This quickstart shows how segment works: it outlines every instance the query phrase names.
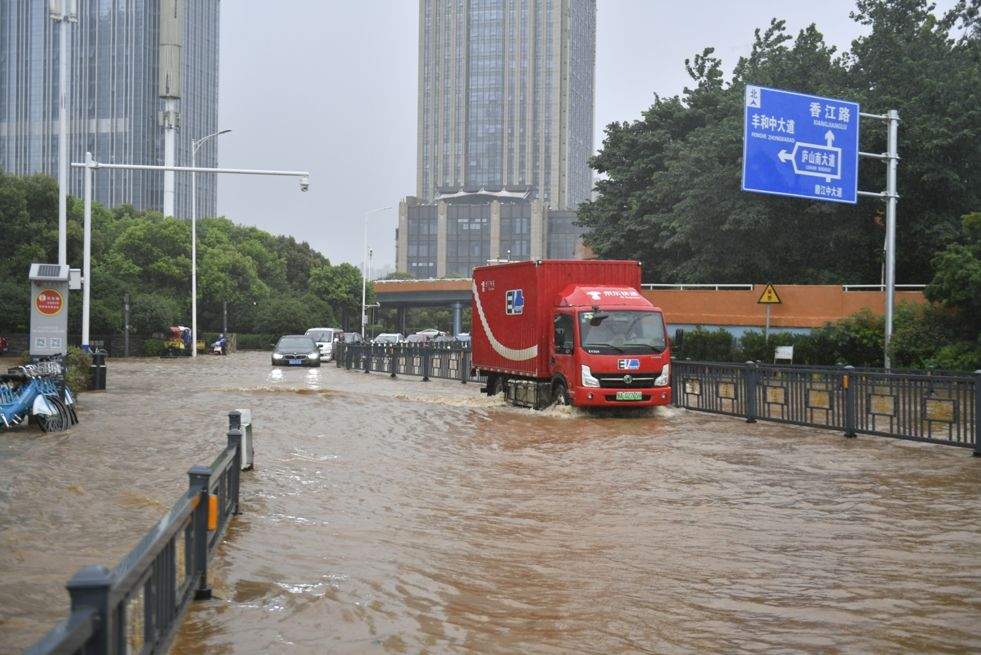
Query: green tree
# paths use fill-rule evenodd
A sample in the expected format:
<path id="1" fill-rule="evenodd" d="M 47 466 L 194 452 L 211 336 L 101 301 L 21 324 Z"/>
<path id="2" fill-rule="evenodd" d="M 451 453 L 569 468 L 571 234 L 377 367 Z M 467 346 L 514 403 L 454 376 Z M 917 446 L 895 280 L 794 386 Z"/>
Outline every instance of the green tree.
<path id="1" fill-rule="evenodd" d="M 921 282 L 934 252 L 956 232 L 956 217 L 977 206 L 981 173 L 977 127 L 981 122 L 975 90 L 981 86 L 977 0 L 961 3 L 938 19 L 927 0 L 860 0 L 852 17 L 870 28 L 869 34 L 854 41 L 850 53 L 836 53 L 813 24 L 791 38 L 783 20 L 773 20 L 765 30 L 757 30 L 750 55 L 740 59 L 728 81 L 711 47 L 685 62 L 693 84 L 677 97 L 660 98 L 635 121 L 609 124 L 601 151 L 591 162 L 601 176 L 595 199 L 580 206 L 579 215 L 587 243 L 602 257 L 641 259 L 646 280 L 662 282 L 736 282 L 778 280 L 789 283 L 878 281 L 883 233 L 877 207 L 865 201 L 854 206 L 744 193 L 740 189 L 744 86 L 756 84 L 860 101 L 867 111 L 899 110 L 903 121 L 901 131 L 903 162 L 900 168 L 899 281 Z M 883 188 L 883 167 L 867 160 L 861 165 L 860 187 L 873 189 Z M 861 149 L 876 152 L 884 151 L 884 129 L 863 124 Z"/>

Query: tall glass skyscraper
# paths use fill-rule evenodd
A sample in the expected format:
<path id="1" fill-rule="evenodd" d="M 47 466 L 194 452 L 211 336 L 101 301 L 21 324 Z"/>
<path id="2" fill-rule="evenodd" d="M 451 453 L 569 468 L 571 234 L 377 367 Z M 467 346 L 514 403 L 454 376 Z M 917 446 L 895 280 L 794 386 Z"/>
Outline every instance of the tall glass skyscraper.
<path id="1" fill-rule="evenodd" d="M 77 23 L 70 27 L 69 160 L 82 162 L 87 150 L 99 161 L 113 163 L 164 164 L 164 135 L 160 120 L 164 101 L 159 97 L 160 25 L 161 11 L 173 11 L 178 4 L 182 15 L 180 123 L 177 134 L 176 164 L 189 166 L 191 140 L 217 131 L 218 104 L 219 0 L 79 0 Z M 57 178 L 59 28 L 48 16 L 48 0 L 0 0 L 0 170 L 16 174 L 45 173 Z M 103 169 L 94 175 L 95 200 L 110 206 L 128 203 L 140 209 L 163 209 L 163 173 Z M 213 175 L 197 175 L 198 216 L 216 214 L 216 183 Z M 190 174 L 176 174 L 175 215 L 190 216 Z M 216 139 L 200 148 L 196 163 L 208 167 L 217 165 Z M 83 183 L 81 170 L 69 172 L 70 194 L 80 197 Z"/>
<path id="2" fill-rule="evenodd" d="M 596 0 L 420 0 L 417 184 L 417 199 L 429 203 L 458 190 L 522 188 L 554 210 L 574 209 L 592 193 L 592 174 L 587 162 L 592 153 Z"/>

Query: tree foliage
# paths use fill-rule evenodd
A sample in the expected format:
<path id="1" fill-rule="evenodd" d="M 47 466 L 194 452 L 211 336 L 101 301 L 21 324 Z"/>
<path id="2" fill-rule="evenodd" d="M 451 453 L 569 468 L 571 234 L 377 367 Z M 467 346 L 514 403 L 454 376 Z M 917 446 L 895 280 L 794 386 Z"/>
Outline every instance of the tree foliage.
<path id="1" fill-rule="evenodd" d="M 850 52 L 841 53 L 827 44 L 814 24 L 791 37 L 782 19 L 756 30 L 751 52 L 739 60 L 728 80 L 713 49 L 708 47 L 685 63 L 693 84 L 676 97 L 657 97 L 639 120 L 608 124 L 604 144 L 591 164 L 600 175 L 595 199 L 582 205 L 578 212 L 587 243 L 602 257 L 640 259 L 648 282 L 742 282 L 772 280 L 786 283 L 879 282 L 884 231 L 880 205 L 868 199 L 851 206 L 741 192 L 743 96 L 747 83 L 858 101 L 865 112 L 879 113 L 898 108 L 901 117 L 897 280 L 910 283 L 923 282 L 935 254 L 958 235 L 958 217 L 979 207 L 981 143 L 976 136 L 981 120 L 977 91 L 981 86 L 981 32 L 977 0 L 963 0 L 941 17 L 927 0 L 858 0 L 852 19 L 867 27 L 868 34 L 853 41 Z M 885 127 L 863 120 L 860 149 L 872 152 L 885 151 Z M 873 160 L 862 160 L 859 188 L 884 189 L 884 167 Z"/>
<path id="2" fill-rule="evenodd" d="M 316 325 L 334 326 L 345 316 L 350 328 L 357 324 L 361 297 L 360 271 L 349 264 L 335 265 L 304 242 L 236 224 L 225 218 L 206 218 L 198 221 L 198 319 L 200 331 L 219 331 L 222 327 L 223 303 L 227 302 L 229 330 L 275 334 L 301 331 Z M 130 294 L 130 324 L 135 333 L 161 332 L 174 323 L 190 324 L 190 222 L 124 206 L 111 209 L 93 204 L 91 333 L 120 333 L 123 328 L 123 296 Z M 28 282 L 26 276 L 31 262 L 57 262 L 57 184 L 43 175 L 20 177 L 0 173 L 0 241 L 4 253 L 0 260 L 0 332 L 26 332 L 29 326 Z M 82 252 L 82 202 L 69 197 L 68 249 L 70 266 L 80 268 Z M 73 292 L 69 304 L 70 329 L 75 333 L 80 329 L 81 297 Z"/>

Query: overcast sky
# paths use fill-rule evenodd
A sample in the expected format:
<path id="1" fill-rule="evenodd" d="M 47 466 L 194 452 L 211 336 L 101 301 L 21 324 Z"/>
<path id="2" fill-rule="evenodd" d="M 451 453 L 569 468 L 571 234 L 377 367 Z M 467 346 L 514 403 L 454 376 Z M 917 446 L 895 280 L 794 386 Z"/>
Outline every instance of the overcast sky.
<path id="1" fill-rule="evenodd" d="M 227 176 L 219 181 L 218 211 L 234 221 L 305 240 L 336 263 L 345 260 L 360 265 L 364 212 L 390 205 L 396 208 L 369 216 L 369 243 L 374 251 L 375 269 L 394 269 L 394 232 L 399 198 L 415 193 L 417 86 L 418 0 L 291 0 L 287 2 L 239 0 L 221 2 L 220 128 L 235 131 L 220 138 L 220 164 L 225 166 L 311 170 L 310 191 L 301 194 L 294 179 Z M 613 120 L 633 120 L 652 103 L 653 94 L 676 95 L 689 82 L 683 60 L 712 45 L 728 70 L 750 49 L 755 27 L 765 27 L 772 17 L 786 18 L 793 33 L 814 21 L 830 43 L 846 49 L 863 28 L 848 18 L 854 0 L 824 0 L 820 3 L 779 0 L 686 0 L 598 0 L 594 147 L 601 146 L 604 126 Z M 954 0 L 939 2 L 947 8 Z"/>

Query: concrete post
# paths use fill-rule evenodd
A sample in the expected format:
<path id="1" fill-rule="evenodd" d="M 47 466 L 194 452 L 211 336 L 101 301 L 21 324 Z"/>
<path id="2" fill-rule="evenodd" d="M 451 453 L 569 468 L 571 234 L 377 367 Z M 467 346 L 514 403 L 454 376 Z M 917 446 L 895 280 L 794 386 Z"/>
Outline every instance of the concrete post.
<path id="1" fill-rule="evenodd" d="M 371 371 L 371 360 L 373 353 L 373 344 L 366 344 L 362 346 L 363 358 L 363 370 L 365 374 L 369 374 Z"/>
<path id="2" fill-rule="evenodd" d="M 110 611 L 109 603 L 112 584 L 111 572 L 104 566 L 89 565 L 79 570 L 66 585 L 70 598 L 72 612 L 90 607 L 96 611 L 98 619 L 94 627 L 94 633 L 86 645 L 85 653 L 106 653 L 113 652 L 111 647 L 116 630 L 115 612 Z"/>
<path id="3" fill-rule="evenodd" d="M 429 348 L 421 345 L 421 349 L 423 373 L 422 382 L 429 382 L 429 373 L 431 365 L 431 353 Z"/>
<path id="4" fill-rule="evenodd" d="M 446 276 L 447 262 L 447 221 L 448 207 L 446 201 L 441 201 L 437 203 L 437 247 L 436 278 L 442 278 Z"/>
<path id="5" fill-rule="evenodd" d="M 856 437 L 857 414 L 856 413 L 856 386 L 854 378 L 854 367 L 850 365 L 844 367 L 844 371 L 842 375 L 841 382 L 844 392 L 845 399 L 844 416 L 844 421 L 845 427 L 844 436 L 850 438 Z"/>
<path id="6" fill-rule="evenodd" d="M 460 334 L 461 330 L 461 321 L 462 303 L 458 301 L 452 304 L 452 312 L 453 332 L 454 336 Z"/>
<path id="7" fill-rule="evenodd" d="M 192 519 L 193 545 L 193 573 L 199 576 L 197 588 L 194 595 L 195 600 L 206 600 L 211 598 L 212 590 L 208 583 L 207 567 L 208 553 L 208 537 L 209 486 L 211 473 L 210 467 L 199 465 L 191 468 L 188 472 L 190 490 L 199 493 L 199 501 Z"/>
<path id="8" fill-rule="evenodd" d="M 398 358 L 400 353 L 400 349 L 397 343 L 390 346 L 390 377 L 394 379 L 398 376 L 396 376 L 398 362 Z"/>
<path id="9" fill-rule="evenodd" d="M 744 368 L 744 376 L 746 387 L 746 423 L 755 423 L 757 414 L 757 398 L 758 376 L 758 369 L 756 363 L 748 360 L 746 368 Z"/>
<path id="10" fill-rule="evenodd" d="M 501 240 L 501 203 L 497 200 L 492 200 L 490 207 L 490 216 L 489 233 L 490 231 L 489 255 L 490 259 L 499 259 L 501 254 L 500 246 Z"/>

